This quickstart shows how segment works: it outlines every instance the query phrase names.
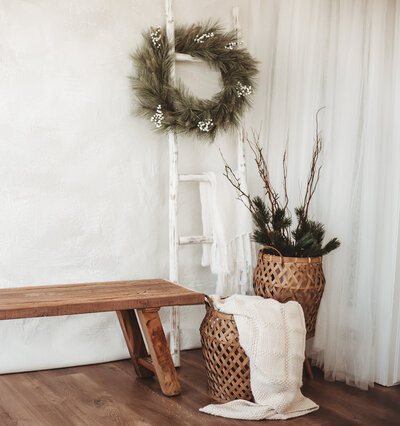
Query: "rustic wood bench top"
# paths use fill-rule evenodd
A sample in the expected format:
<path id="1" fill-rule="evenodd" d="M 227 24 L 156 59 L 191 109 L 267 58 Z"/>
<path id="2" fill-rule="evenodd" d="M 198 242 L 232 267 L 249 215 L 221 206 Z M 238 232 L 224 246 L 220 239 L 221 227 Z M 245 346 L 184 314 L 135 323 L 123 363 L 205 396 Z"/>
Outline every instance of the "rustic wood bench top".
<path id="1" fill-rule="evenodd" d="M 151 377 L 154 373 L 159 381 L 163 393 L 169 396 L 177 395 L 181 392 L 181 388 L 158 313 L 159 307 L 181 305 L 192 305 L 204 303 L 204 295 L 168 281 L 161 279 L 120 281 L 44 286 L 40 286 L 0 289 L 0 320 L 90 313 L 112 311 L 116 311 L 119 322 L 137 375 L 141 378 Z M 144 339 L 146 340 L 150 357 L 145 346 Z"/>
<path id="2" fill-rule="evenodd" d="M 204 295 L 168 281 L 161 279 L 107 282 L 27 287 L 0 289 L 0 320 L 49 316 L 54 316 L 89 313 L 135 309 L 154 308 L 166 306 L 203 304 L 204 300 Z"/>

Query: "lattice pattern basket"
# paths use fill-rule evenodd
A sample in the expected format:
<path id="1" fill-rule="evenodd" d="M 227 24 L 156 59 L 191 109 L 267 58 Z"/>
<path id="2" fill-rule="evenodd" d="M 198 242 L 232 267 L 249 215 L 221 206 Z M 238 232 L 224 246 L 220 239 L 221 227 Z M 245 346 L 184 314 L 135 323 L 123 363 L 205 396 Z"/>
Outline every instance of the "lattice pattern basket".
<path id="1" fill-rule="evenodd" d="M 259 251 L 258 262 L 254 272 L 253 283 L 253 287 L 256 294 L 265 298 L 272 298 L 284 303 L 289 300 L 295 300 L 299 302 L 303 308 L 306 324 L 307 338 L 313 337 L 315 333 L 315 326 L 319 307 L 325 285 L 325 279 L 322 267 L 322 257 L 310 258 L 301 258 L 285 257 L 281 255 L 279 251 L 272 247 L 265 247 Z M 278 252 L 279 256 L 271 255 L 265 253 L 266 249 L 272 249 Z"/>
<path id="2" fill-rule="evenodd" d="M 239 343 L 239 335 L 233 315 L 223 313 L 214 308 L 212 300 L 206 295 L 206 314 L 200 327 L 203 356 L 207 372 L 208 386 L 208 393 L 211 398 L 219 402 L 226 402 L 237 399 L 253 400 L 250 384 L 250 364 L 249 359 L 242 348 Z"/>

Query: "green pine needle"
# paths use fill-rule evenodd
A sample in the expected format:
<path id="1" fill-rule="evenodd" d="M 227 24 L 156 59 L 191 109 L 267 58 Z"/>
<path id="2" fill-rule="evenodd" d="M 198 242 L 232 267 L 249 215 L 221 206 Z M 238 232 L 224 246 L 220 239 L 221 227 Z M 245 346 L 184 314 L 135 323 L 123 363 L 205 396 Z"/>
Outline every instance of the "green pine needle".
<path id="1" fill-rule="evenodd" d="M 203 24 L 198 24 L 187 27 L 175 27 L 175 52 L 187 54 L 205 61 L 214 69 L 220 71 L 223 89 L 210 99 L 200 99 L 196 97 L 179 81 L 175 84 L 171 83 L 170 74 L 174 59 L 167 41 L 165 28 L 160 30 L 161 39 L 154 45 L 151 35 L 155 28 L 143 33 L 144 42 L 132 56 L 135 67 L 135 75 L 130 77 L 133 90 L 137 98 L 137 114 L 151 121 L 160 105 L 163 116 L 154 128 L 158 132 L 165 133 L 172 131 L 182 134 L 186 134 L 213 141 L 218 132 L 237 127 L 240 122 L 240 118 L 245 110 L 251 103 L 251 97 L 247 95 L 238 97 L 237 88 L 238 83 L 255 89 L 255 77 L 258 72 L 256 63 L 247 50 L 236 45 L 231 49 L 225 48 L 231 43 L 237 43 L 236 32 L 225 32 L 218 22 L 209 21 Z M 212 123 L 206 131 L 202 131 L 199 127 L 199 123 L 212 119 Z M 196 41 L 201 35 L 213 33 L 213 37 L 203 38 L 201 43 Z"/>

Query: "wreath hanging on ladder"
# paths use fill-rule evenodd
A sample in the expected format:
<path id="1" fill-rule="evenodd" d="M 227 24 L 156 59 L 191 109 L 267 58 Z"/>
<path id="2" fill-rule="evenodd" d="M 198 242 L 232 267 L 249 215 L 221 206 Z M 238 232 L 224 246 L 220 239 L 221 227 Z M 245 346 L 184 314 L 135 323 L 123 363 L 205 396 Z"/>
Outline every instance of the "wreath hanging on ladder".
<path id="1" fill-rule="evenodd" d="M 136 67 L 136 75 L 130 78 L 139 103 L 138 114 L 151 121 L 157 131 L 164 133 L 171 131 L 214 139 L 217 133 L 237 126 L 246 107 L 250 105 L 250 95 L 253 93 L 257 71 L 257 63 L 245 48 L 240 47 L 241 43 L 238 39 L 235 31 L 225 33 L 219 24 L 209 23 L 175 28 L 175 49 L 177 53 L 187 54 L 205 61 L 214 69 L 220 71 L 223 88 L 210 99 L 199 99 L 194 96 L 179 82 L 173 84 L 170 76 L 174 58 L 167 40 L 165 29 L 158 27 L 143 34 L 144 42 L 132 57 Z"/>

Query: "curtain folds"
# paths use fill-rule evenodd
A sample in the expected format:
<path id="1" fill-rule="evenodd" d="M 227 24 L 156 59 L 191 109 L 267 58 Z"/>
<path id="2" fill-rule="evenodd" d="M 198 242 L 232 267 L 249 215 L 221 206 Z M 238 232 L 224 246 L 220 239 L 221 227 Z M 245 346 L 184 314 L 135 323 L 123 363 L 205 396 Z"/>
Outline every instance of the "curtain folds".
<path id="1" fill-rule="evenodd" d="M 315 338 L 309 349 L 316 363 L 324 368 L 326 379 L 341 380 L 365 389 L 377 382 L 387 385 L 400 381 L 399 368 L 399 301 L 393 297 L 399 295 L 398 252 L 399 240 L 400 148 L 400 87 L 399 83 L 400 65 L 400 2 L 381 0 L 294 1 L 265 1 L 252 3 L 252 15 L 258 22 L 251 28 L 253 48 L 262 62 L 262 70 L 257 107 L 263 120 L 263 135 L 271 166 L 271 176 L 277 188 L 282 180 L 281 160 L 287 139 L 289 150 L 289 193 L 292 209 L 298 202 L 305 187 L 315 130 L 315 112 L 322 106 L 327 107 L 321 112 L 319 123 L 324 141 L 322 177 L 312 205 L 312 215 L 326 224 L 327 237 L 337 236 L 343 245 L 324 259 L 327 286 L 321 305 Z"/>

